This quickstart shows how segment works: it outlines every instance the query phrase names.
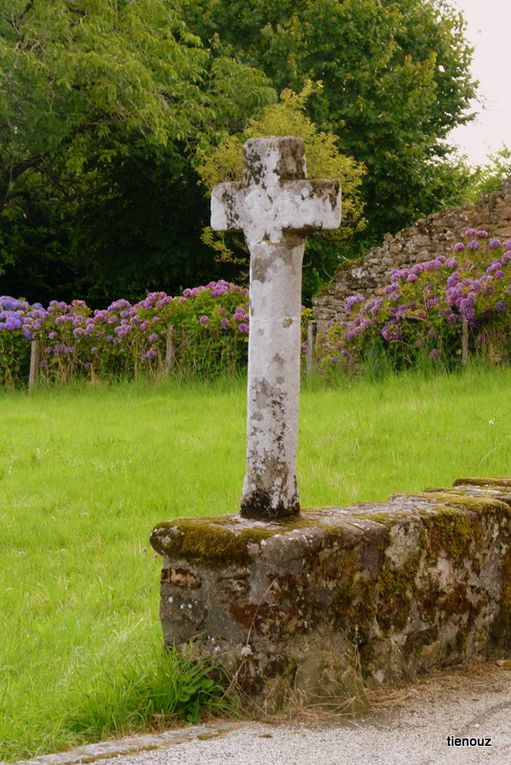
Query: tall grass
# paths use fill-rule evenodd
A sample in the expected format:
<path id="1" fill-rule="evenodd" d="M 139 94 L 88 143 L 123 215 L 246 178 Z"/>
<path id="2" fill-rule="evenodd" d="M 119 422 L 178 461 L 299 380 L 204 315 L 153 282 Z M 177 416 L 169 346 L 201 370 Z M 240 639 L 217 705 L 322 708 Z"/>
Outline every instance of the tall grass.
<path id="1" fill-rule="evenodd" d="M 196 674 L 178 655 L 162 656 L 158 609 L 159 560 L 147 546 L 150 529 L 164 518 L 236 512 L 244 469 L 245 392 L 242 380 L 214 384 L 163 383 L 153 387 L 134 383 L 109 387 L 38 390 L 33 396 L 17 393 L 0 396 L 0 759 L 11 760 L 150 725 L 162 715 L 198 716 L 201 704 L 214 705 L 219 695 L 203 673 Z M 344 380 L 329 389 L 312 382 L 302 392 L 298 470 L 302 505 L 335 505 L 366 500 L 383 500 L 391 493 L 446 485 L 462 475 L 511 475 L 511 405 L 509 397 L 511 370 L 471 369 L 455 376 L 390 375 L 380 380 Z"/>

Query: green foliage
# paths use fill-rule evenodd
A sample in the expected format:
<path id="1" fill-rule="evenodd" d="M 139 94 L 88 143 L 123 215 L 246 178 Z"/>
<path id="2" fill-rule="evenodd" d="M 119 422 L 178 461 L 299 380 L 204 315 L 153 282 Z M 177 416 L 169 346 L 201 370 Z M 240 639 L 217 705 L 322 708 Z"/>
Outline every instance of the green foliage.
<path id="1" fill-rule="evenodd" d="M 505 143 L 497 152 L 489 156 L 488 161 L 485 165 L 476 167 L 469 190 L 467 194 L 467 201 L 472 202 L 477 201 L 482 194 L 492 193 L 498 189 L 506 179 L 511 178 L 511 150 Z"/>
<path id="2" fill-rule="evenodd" d="M 158 331 L 159 340 L 151 344 L 156 354 L 151 362 L 153 371 L 161 371 L 164 365 L 165 351 L 165 327 L 172 327 L 172 345 L 175 356 L 172 370 L 175 375 L 206 377 L 212 378 L 221 375 L 234 375 L 246 369 L 248 338 L 248 291 L 233 284 L 220 283 L 184 291 L 183 298 L 176 298 L 161 310 L 155 301 L 142 301 L 138 316 L 143 328 L 147 321 L 153 331 Z"/>
<path id="3" fill-rule="evenodd" d="M 47 309 L 9 298 L 0 298 L 0 318 L 5 320 L 0 326 L 0 346 L 4 351 L 0 364 L 0 385 L 26 385 L 31 339 L 37 340 L 40 346 L 39 381 L 64 385 L 81 378 L 93 381 L 170 374 L 184 376 L 216 376 L 223 373 L 233 375 L 245 369 L 248 337 L 248 289 L 222 281 L 183 291 L 183 295 L 174 298 L 163 292 L 149 293 L 145 299 L 134 305 L 123 299 L 117 300 L 106 309 L 93 311 L 84 301 L 76 300 L 70 303 L 51 301 Z"/>
<path id="4" fill-rule="evenodd" d="M 25 384 L 28 377 L 30 358 L 30 345 L 20 329 L 8 332 L 4 331 L 0 331 L 0 386 L 12 388 L 16 386 Z"/>
<path id="5" fill-rule="evenodd" d="M 363 181 L 363 194 L 369 226 L 362 235 L 366 243 L 376 240 L 388 231 L 394 231 L 446 203 L 457 202 L 460 197 L 460 164 L 443 163 L 448 150 L 441 142 L 451 128 L 470 119 L 467 110 L 476 88 L 469 71 L 471 52 L 464 39 L 464 20 L 447 3 L 430 0 L 311 0 L 305 3 L 294 0 L 216 0 L 181 0 L 185 16 L 191 28 L 217 52 L 227 53 L 252 66 L 258 66 L 268 75 L 277 90 L 291 88 L 298 93 L 308 79 L 323 83 L 322 89 L 314 92 L 308 106 L 309 116 L 320 129 L 333 132 L 338 136 L 341 152 L 363 163 L 368 169 Z"/>
<path id="6" fill-rule="evenodd" d="M 134 306 L 124 299 L 115 300 L 107 309 L 93 311 L 84 301 L 74 300 L 69 304 L 62 301 L 51 301 L 47 309 L 5 296 L 0 298 L 0 387 L 26 386 L 30 357 L 30 340 L 39 341 L 39 382 L 65 384 L 84 379 L 92 382 L 142 377 L 155 378 L 170 374 L 176 377 L 203 377 L 234 376 L 246 370 L 249 323 L 248 289 L 222 280 L 185 290 L 181 296 L 172 297 L 163 292 L 152 292 Z M 306 340 L 312 310 L 303 308 L 302 313 L 302 343 Z"/>
<path id="7" fill-rule="evenodd" d="M 70 4 L 64 0 L 33 2 L 10 1 L 2 8 L 0 58 L 2 81 L 0 108 L 7 135 L 2 141 L 2 201 L 4 205 L 12 192 L 11 185 L 26 171 L 35 168 L 58 151 L 62 165 L 72 174 L 83 172 L 91 152 L 113 153 L 111 139 L 122 130 L 125 135 L 131 131 L 155 144 L 164 145 L 170 140 L 186 136 L 204 119 L 207 108 L 199 86 L 207 54 L 163 0 L 145 0 L 139 3 L 101 3 L 85 0 Z"/>
<path id="8" fill-rule="evenodd" d="M 364 229 L 366 222 L 363 216 L 363 202 L 361 196 L 361 184 L 365 170 L 363 165 L 340 153 L 337 136 L 320 130 L 305 113 L 306 104 L 313 94 L 322 90 L 321 85 L 307 82 L 299 94 L 284 89 L 278 103 L 265 107 L 257 117 L 251 118 L 242 133 L 226 136 L 219 145 L 213 146 L 203 143 L 200 154 L 202 160 L 198 167 L 199 174 L 204 184 L 211 190 L 219 182 L 227 180 L 241 180 L 243 171 L 243 143 L 250 138 L 272 135 L 280 136 L 293 135 L 301 136 L 304 140 L 308 178 L 336 178 L 341 180 L 343 220 L 341 228 L 331 232 L 326 231 L 312 237 L 305 258 L 303 297 L 307 303 L 327 277 L 332 275 L 340 261 L 342 249 L 355 233 Z M 247 270 L 248 252 L 242 235 L 217 233 L 207 228 L 203 239 L 215 249 L 222 261 L 244 263 Z"/>
<path id="9" fill-rule="evenodd" d="M 190 252 L 200 239 L 198 233 L 207 216 L 206 206 L 196 191 L 192 160 L 198 136 L 236 129 L 255 110 L 274 99 L 274 92 L 263 74 L 224 56 L 212 57 L 176 14 L 175 4 L 169 0 L 142 0 L 137 3 L 53 0 L 5 0 L 0 11 L 0 265 L 10 264 L 6 289 L 15 293 L 21 281 L 35 286 L 30 299 L 49 299 L 56 296 L 71 298 L 70 284 L 101 302 L 120 293 L 137 297 L 151 287 L 179 289 L 190 270 Z M 211 257 L 204 248 L 198 254 L 199 268 L 211 279 Z"/>
<path id="10" fill-rule="evenodd" d="M 178 721 L 196 723 L 215 712 L 227 712 L 232 706 L 226 698 L 225 687 L 211 676 L 224 676 L 220 670 L 204 662 L 193 662 L 184 658 L 175 648 L 168 652 L 155 652 L 151 661 L 147 661 L 147 656 L 126 660 L 109 684 L 96 680 L 96 686 L 89 681 L 86 688 L 77 690 L 75 699 L 69 698 L 69 709 L 61 724 L 68 734 L 94 741 L 104 740 L 113 733 L 130 732 L 150 727 L 164 728 Z M 224 685 L 228 686 L 228 678 L 224 677 Z"/>
<path id="11" fill-rule="evenodd" d="M 471 54 L 463 38 L 463 19 L 441 0 L 312 0 L 301 4 L 293 0 L 214 0 L 141 0 L 135 3 L 116 0 L 4 0 L 0 8 L 0 269 L 5 268 L 3 291 L 37 300 L 85 298 L 94 305 L 103 305 L 121 294 L 133 301 L 152 289 L 176 292 L 187 284 L 218 278 L 240 279 L 246 258 L 229 237 L 221 258 L 213 261 L 210 232 L 200 244 L 200 233 L 208 223 L 208 203 L 199 187 L 196 164 L 202 173 L 211 151 L 232 136 L 240 136 L 252 119 L 262 112 L 268 128 L 313 131 L 324 157 L 345 157 L 339 173 L 345 182 L 344 228 L 338 237 L 311 241 L 306 262 L 306 298 L 328 279 L 340 256 L 349 256 L 434 209 L 461 201 L 467 185 L 467 167 L 457 160 L 445 161 L 449 151 L 441 142 L 451 127 L 469 119 L 466 111 L 475 88 L 468 71 Z M 290 102 L 289 90 L 300 94 L 313 81 L 307 103 Z M 282 90 L 287 92 L 273 112 L 264 112 Z M 313 141 L 309 141 L 309 168 L 316 173 Z M 364 228 L 361 201 L 369 224 Z"/>

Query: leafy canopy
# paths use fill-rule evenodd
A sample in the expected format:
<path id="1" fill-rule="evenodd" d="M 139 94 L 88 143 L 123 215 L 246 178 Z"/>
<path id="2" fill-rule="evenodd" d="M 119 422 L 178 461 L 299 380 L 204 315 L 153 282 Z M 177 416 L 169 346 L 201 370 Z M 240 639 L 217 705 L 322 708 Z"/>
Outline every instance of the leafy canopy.
<path id="1" fill-rule="evenodd" d="M 485 165 L 477 166 L 473 174 L 470 192 L 468 196 L 469 200 L 474 202 L 484 193 L 491 193 L 497 190 L 506 179 L 511 179 L 511 150 L 507 145 L 503 144 L 499 150 L 489 156 Z"/>
<path id="2" fill-rule="evenodd" d="M 241 180 L 243 171 L 243 143 L 253 137 L 297 135 L 303 137 L 309 178 L 337 178 L 341 180 L 342 192 L 343 222 L 341 228 L 334 231 L 321 232 L 311 238 L 305 261 L 304 282 L 304 297 L 307 302 L 324 280 L 333 273 L 340 260 L 343 245 L 352 238 L 355 232 L 363 230 L 366 222 L 363 216 L 363 202 L 361 196 L 361 184 L 365 169 L 363 165 L 340 152 L 336 134 L 319 130 L 305 112 L 305 105 L 313 93 L 321 89 L 320 85 L 307 82 L 299 94 L 284 89 L 278 103 L 265 107 L 259 115 L 250 119 L 243 131 L 234 135 L 226 135 L 217 147 L 213 147 L 205 142 L 201 148 L 198 172 L 204 184 L 210 189 L 220 182 L 227 180 Z M 215 233 L 208 227 L 204 234 L 204 240 L 216 250 L 222 260 L 248 263 L 248 252 L 241 236 Z"/>
<path id="3" fill-rule="evenodd" d="M 227 0 L 182 0 L 182 8 L 190 27 L 219 55 L 227 54 L 266 73 L 278 91 L 289 88 L 299 92 L 307 80 L 320 81 L 324 86 L 312 95 L 308 103 L 308 115 L 322 129 L 338 135 L 340 150 L 366 165 L 363 189 L 369 226 L 364 236 L 377 237 L 406 225 L 445 201 L 456 201 L 461 174 L 458 165 L 446 169 L 443 159 L 448 151 L 442 141 L 451 128 L 470 119 L 468 108 L 476 88 L 469 71 L 471 52 L 464 38 L 463 17 L 442 0 Z"/>
<path id="4" fill-rule="evenodd" d="M 200 135 L 236 130 L 255 109 L 276 99 L 275 93 L 264 74 L 225 55 L 212 56 L 177 14 L 175 3 L 168 0 L 4 0 L 0 6 L 0 262 L 18 261 L 17 275 L 30 283 L 34 280 L 44 289 L 44 271 L 62 272 L 59 278 L 77 283 L 93 264 L 94 281 L 107 283 L 122 261 L 128 264 L 155 256 L 158 262 L 172 257 L 164 240 L 143 243 L 144 216 L 157 226 L 164 217 L 162 206 L 179 208 L 183 179 L 195 184 L 191 161 Z M 129 240 L 116 244 L 110 232 L 116 230 L 119 235 L 129 231 L 140 250 L 130 250 Z M 157 216 L 149 209 L 163 180 Z M 136 274 L 134 290 L 142 291 L 145 286 Z M 158 267 L 153 269 L 161 279 L 166 271 Z"/>

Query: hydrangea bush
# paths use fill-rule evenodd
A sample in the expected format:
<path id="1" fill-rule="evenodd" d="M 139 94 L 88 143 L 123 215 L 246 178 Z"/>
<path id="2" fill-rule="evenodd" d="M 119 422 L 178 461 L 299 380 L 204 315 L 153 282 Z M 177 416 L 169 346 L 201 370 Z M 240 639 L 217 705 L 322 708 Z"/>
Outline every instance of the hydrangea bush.
<path id="1" fill-rule="evenodd" d="M 84 301 L 76 300 L 69 303 L 53 301 L 46 307 L 5 296 L 0 298 L 0 384 L 26 383 L 30 361 L 30 340 L 40 340 L 40 377 L 45 381 L 65 383 L 76 378 L 133 377 L 145 372 L 152 375 L 161 373 L 171 365 L 176 373 L 210 375 L 222 372 L 235 372 L 246 364 L 248 329 L 248 290 L 222 280 L 187 290 L 180 296 L 172 297 L 163 292 L 154 292 L 135 305 L 121 298 L 103 310 L 92 310 Z"/>
<path id="2" fill-rule="evenodd" d="M 30 361 L 30 348 L 23 331 L 25 318 L 30 307 L 26 301 L 15 299 L 4 295 L 0 300 L 0 384 L 13 386 L 19 379 L 27 379 Z"/>
<path id="3" fill-rule="evenodd" d="M 511 360 L 511 243 L 489 237 L 486 231 L 467 229 L 464 241 L 456 243 L 450 253 L 393 272 L 389 283 L 367 299 L 359 295 L 349 296 L 345 302 L 345 319 L 330 325 L 321 348 L 321 364 L 324 369 L 340 368 L 355 372 L 368 360 L 380 359 L 396 369 L 415 366 L 427 359 L 450 368 L 460 362 L 463 325 L 468 329 L 471 350 L 484 353 L 491 361 L 503 362 Z"/>

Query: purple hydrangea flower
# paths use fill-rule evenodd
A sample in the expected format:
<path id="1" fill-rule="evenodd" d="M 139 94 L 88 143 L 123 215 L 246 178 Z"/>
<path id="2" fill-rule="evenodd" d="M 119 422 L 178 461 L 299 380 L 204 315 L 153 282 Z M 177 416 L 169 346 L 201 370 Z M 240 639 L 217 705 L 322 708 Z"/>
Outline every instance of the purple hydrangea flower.
<path id="1" fill-rule="evenodd" d="M 459 305 L 459 309 L 461 314 L 467 321 L 472 322 L 475 320 L 475 311 L 472 302 L 467 299 L 462 299 Z"/>
<path id="2" fill-rule="evenodd" d="M 351 311 L 354 306 L 359 303 L 364 302 L 364 297 L 360 295 L 351 295 L 346 298 L 344 302 L 344 308 L 346 312 Z"/>
<path id="3" fill-rule="evenodd" d="M 10 296 L 0 296 L 0 307 L 4 310 L 11 311 L 15 311 L 28 308 L 28 304 L 18 300 Z"/>
<path id="4" fill-rule="evenodd" d="M 383 299 L 379 298 L 368 301 L 367 308 L 370 312 L 373 317 L 377 315 L 379 311 L 383 304 Z"/>
<path id="5" fill-rule="evenodd" d="M 394 342 L 400 339 L 400 332 L 396 322 L 388 322 L 381 330 L 381 334 L 387 342 Z"/>
<path id="6" fill-rule="evenodd" d="M 114 330 L 115 335 L 119 338 L 123 338 L 128 336 L 132 330 L 132 325 L 123 322 L 121 325 L 117 326 Z"/>

